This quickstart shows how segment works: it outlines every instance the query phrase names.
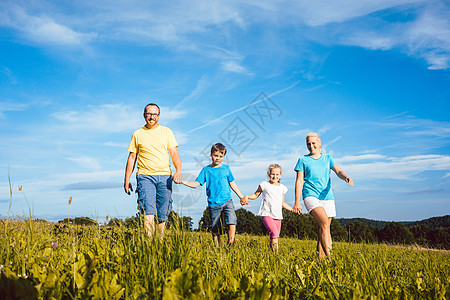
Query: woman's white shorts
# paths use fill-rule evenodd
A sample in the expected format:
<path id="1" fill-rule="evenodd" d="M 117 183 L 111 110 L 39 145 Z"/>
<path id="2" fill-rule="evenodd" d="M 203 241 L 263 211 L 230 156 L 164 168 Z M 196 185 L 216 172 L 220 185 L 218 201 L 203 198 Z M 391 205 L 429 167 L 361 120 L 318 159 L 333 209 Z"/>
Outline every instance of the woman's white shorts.
<path id="1" fill-rule="evenodd" d="M 328 217 L 335 217 L 336 215 L 335 201 L 333 200 L 320 200 L 314 197 L 310 196 L 306 198 L 305 197 L 304 202 L 305 206 L 309 213 L 314 209 L 318 207 L 323 207 Z"/>

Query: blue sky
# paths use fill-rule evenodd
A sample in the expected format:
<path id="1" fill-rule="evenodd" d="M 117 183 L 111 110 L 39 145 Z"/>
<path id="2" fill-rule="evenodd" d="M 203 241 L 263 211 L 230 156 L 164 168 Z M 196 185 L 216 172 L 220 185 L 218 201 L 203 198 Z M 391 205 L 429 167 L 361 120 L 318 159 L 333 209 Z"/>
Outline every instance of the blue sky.
<path id="1" fill-rule="evenodd" d="M 136 195 L 126 196 L 122 187 L 128 146 L 133 131 L 144 125 L 142 110 L 149 101 L 161 105 L 160 123 L 171 128 L 178 140 L 185 178 L 193 180 L 208 159 L 205 153 L 214 142 L 223 141 L 229 148 L 227 159 L 242 193 L 251 194 L 265 177 L 267 166 L 277 161 L 283 168 L 282 182 L 288 187 L 287 202 L 293 204 L 295 174 L 293 169 L 299 156 L 306 154 L 304 135 L 313 130 L 322 136 L 323 152 L 331 154 L 346 173 L 354 179 L 355 186 L 350 188 L 332 175 L 338 217 L 362 217 L 380 220 L 418 220 L 450 213 L 450 32 L 450 4 L 444 1 L 277 1 L 157 1 L 4 1 L 0 2 L 0 179 L 0 217 L 28 215 L 29 208 L 36 217 L 57 220 L 69 216 L 88 216 L 103 220 L 107 217 L 127 217 L 136 214 Z M 174 190 L 174 209 L 184 215 L 192 216 L 196 224 L 206 205 L 205 191 L 176 186 Z M 258 198 L 246 207 L 256 213 L 260 203 Z M 8 169 L 12 185 L 12 199 L 8 181 Z M 234 195 L 236 208 L 241 206 Z"/>

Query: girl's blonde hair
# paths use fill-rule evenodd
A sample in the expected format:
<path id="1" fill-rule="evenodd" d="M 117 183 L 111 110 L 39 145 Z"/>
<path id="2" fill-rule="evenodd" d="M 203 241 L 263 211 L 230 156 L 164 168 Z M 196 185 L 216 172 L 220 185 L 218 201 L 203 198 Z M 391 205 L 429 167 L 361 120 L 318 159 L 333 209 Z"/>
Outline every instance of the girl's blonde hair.
<path id="1" fill-rule="evenodd" d="M 306 137 L 306 143 L 308 140 L 308 138 L 312 137 L 316 137 L 320 145 L 321 145 L 321 140 L 318 134 L 314 132 L 311 132 L 307 134 Z"/>
<path id="2" fill-rule="evenodd" d="M 280 172 L 282 172 L 282 169 L 280 165 L 276 164 L 271 164 L 268 168 L 267 174 L 269 175 L 272 170 L 275 169 L 280 169 Z M 282 181 L 281 180 L 280 178 L 278 182 Z"/>

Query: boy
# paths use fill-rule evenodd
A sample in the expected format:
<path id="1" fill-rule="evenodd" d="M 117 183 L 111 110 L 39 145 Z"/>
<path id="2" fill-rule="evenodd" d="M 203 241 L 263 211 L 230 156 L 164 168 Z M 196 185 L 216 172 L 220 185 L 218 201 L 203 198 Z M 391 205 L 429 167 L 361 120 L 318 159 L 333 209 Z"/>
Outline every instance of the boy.
<path id="1" fill-rule="evenodd" d="M 227 151 L 225 146 L 221 143 L 215 143 L 211 149 L 211 153 L 212 163 L 204 167 L 199 174 L 195 181 L 191 182 L 186 181 L 182 181 L 182 184 L 192 188 L 196 188 L 206 182 L 206 189 L 208 204 L 212 221 L 212 231 L 214 243 L 218 247 L 220 242 L 219 229 L 221 226 L 220 221 L 221 212 L 223 211 L 225 215 L 225 223 L 228 227 L 228 245 L 231 246 L 234 242 L 236 227 L 236 217 L 234 205 L 231 198 L 231 193 L 230 186 L 239 198 L 244 198 L 234 181 L 234 177 L 229 167 L 222 162 Z"/>

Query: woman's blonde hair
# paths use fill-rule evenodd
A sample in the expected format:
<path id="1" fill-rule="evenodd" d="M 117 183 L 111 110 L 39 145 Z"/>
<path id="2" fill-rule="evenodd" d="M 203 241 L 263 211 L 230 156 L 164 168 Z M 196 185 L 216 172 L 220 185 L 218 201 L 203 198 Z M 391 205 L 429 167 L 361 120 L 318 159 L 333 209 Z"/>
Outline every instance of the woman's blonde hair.
<path id="1" fill-rule="evenodd" d="M 280 165 L 276 164 L 271 164 L 268 168 L 267 174 L 269 175 L 272 170 L 275 169 L 280 169 L 280 172 L 282 172 L 282 169 Z M 280 179 L 278 182 L 279 182 L 282 180 Z"/>
<path id="2" fill-rule="evenodd" d="M 321 145 L 321 140 L 318 134 L 314 132 L 311 132 L 307 134 L 306 137 L 306 143 L 308 140 L 308 138 L 312 137 L 316 137 L 320 145 Z"/>

